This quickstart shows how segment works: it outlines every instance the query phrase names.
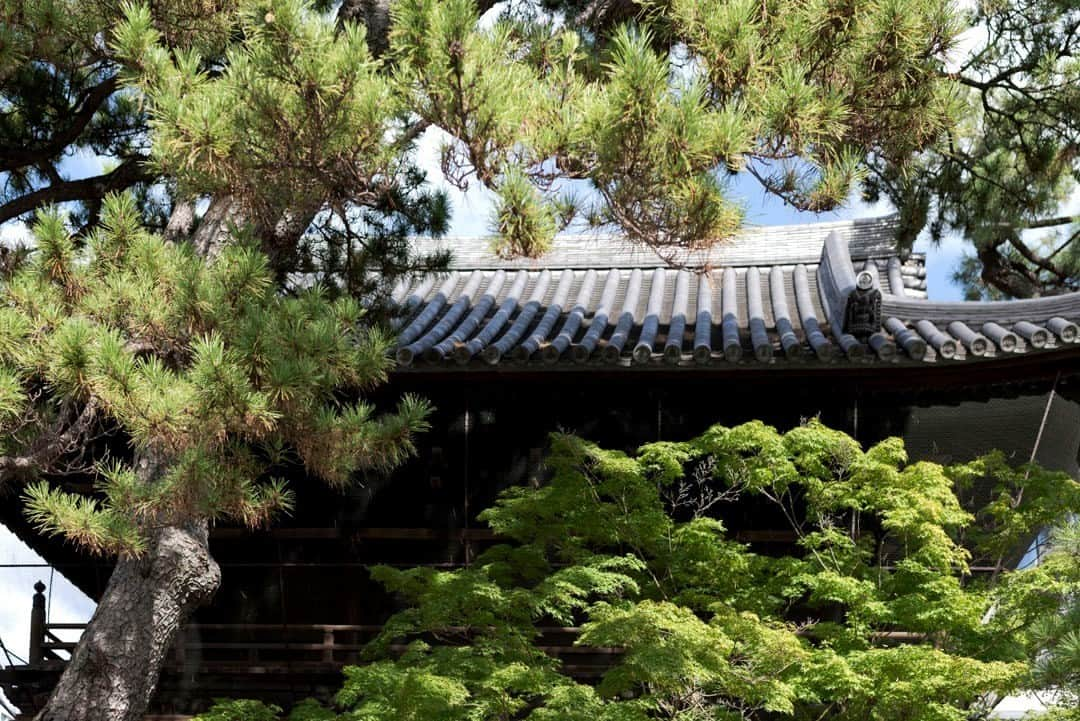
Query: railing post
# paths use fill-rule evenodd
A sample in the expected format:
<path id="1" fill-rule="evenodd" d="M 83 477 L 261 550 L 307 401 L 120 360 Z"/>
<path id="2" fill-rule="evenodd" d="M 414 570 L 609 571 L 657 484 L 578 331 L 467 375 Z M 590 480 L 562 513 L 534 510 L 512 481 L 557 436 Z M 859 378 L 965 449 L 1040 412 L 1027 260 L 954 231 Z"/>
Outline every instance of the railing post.
<path id="1" fill-rule="evenodd" d="M 46 600 L 44 594 L 46 587 L 44 583 L 39 580 L 34 585 L 35 593 L 33 597 L 33 601 L 30 624 L 29 665 L 36 665 L 44 662 L 45 656 L 43 647 L 46 629 Z"/>
<path id="2" fill-rule="evenodd" d="M 333 629 L 325 628 L 323 634 L 323 662 L 333 662 L 334 658 L 334 645 L 335 641 Z"/>

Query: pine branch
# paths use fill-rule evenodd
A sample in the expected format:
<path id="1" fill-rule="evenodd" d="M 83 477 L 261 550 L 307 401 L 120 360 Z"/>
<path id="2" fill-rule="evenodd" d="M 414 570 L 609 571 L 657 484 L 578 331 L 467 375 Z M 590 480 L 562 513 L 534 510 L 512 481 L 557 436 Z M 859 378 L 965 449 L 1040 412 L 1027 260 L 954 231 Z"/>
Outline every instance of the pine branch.
<path id="1" fill-rule="evenodd" d="M 53 469 L 58 461 L 65 456 L 78 450 L 84 443 L 97 416 L 98 406 L 96 400 L 91 398 L 76 417 L 70 418 L 73 413 L 68 414 L 51 428 L 38 437 L 27 454 L 15 456 L 0 456 L 0 480 L 36 473 L 47 472 Z"/>
<path id="2" fill-rule="evenodd" d="M 0 172 L 10 172 L 19 168 L 43 162 L 47 162 L 64 151 L 67 147 L 76 141 L 108 98 L 119 86 L 118 76 L 113 75 L 87 91 L 79 109 L 72 116 L 68 125 L 56 133 L 46 142 L 40 145 L 29 147 L 0 147 Z"/>
<path id="3" fill-rule="evenodd" d="M 1036 220 L 1022 225 L 1023 229 L 1041 229 L 1060 226 L 1080 222 L 1080 216 L 1059 216 Z"/>
<path id="4" fill-rule="evenodd" d="M 137 183 L 152 181 L 155 176 L 142 164 L 143 158 L 130 158 L 124 161 L 111 172 L 97 176 L 78 180 L 55 183 L 16 198 L 0 206 L 0 224 L 21 216 L 45 205 L 73 201 L 86 201 L 98 199 L 109 193 L 125 189 Z"/>
<path id="5" fill-rule="evenodd" d="M 1064 272 L 1055 264 L 1041 257 L 1033 251 L 1014 233 L 1008 233 L 1008 242 L 1024 258 L 1037 267 L 1042 269 L 1062 279 L 1066 278 L 1068 274 Z"/>

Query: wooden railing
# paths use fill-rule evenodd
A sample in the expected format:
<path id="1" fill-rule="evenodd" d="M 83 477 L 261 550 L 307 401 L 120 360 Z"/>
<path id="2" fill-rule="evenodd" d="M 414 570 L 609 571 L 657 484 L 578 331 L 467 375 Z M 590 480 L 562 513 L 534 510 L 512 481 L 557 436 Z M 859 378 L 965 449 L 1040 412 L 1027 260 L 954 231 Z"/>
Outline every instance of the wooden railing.
<path id="1" fill-rule="evenodd" d="M 344 665 L 361 661 L 361 651 L 383 628 L 379 625 L 315 624 L 232 624 L 199 623 L 184 625 L 174 643 L 167 668 L 214 673 L 243 673 L 296 672 L 337 669 Z M 563 660 L 566 672 L 589 676 L 597 675 L 610 665 L 612 657 L 622 653 L 622 649 L 587 647 L 574 644 L 580 633 L 579 627 L 539 626 L 537 649 Z M 48 623 L 45 618 L 44 583 L 36 583 L 31 622 L 31 640 L 28 666 L 60 667 L 68 660 L 62 654 L 73 654 L 78 640 L 65 640 L 58 635 L 63 632 L 84 631 L 88 624 L 66 623 Z M 463 643 L 469 635 L 468 628 L 442 628 L 445 635 L 457 635 Z M 402 644 L 391 644 L 390 652 L 405 652 L 406 646 Z"/>
<path id="2" fill-rule="evenodd" d="M 361 661 L 361 651 L 383 628 L 379 625 L 308 624 L 227 624 L 204 623 L 184 625 L 174 644 L 168 666 L 176 669 L 234 673 L 264 673 L 275 670 L 302 672 L 306 670 L 326 670 Z M 577 675 L 597 675 L 610 666 L 614 657 L 622 654 L 622 649 L 582 646 L 575 644 L 582 630 L 578 627 L 540 626 L 537 649 L 562 660 L 564 671 Z M 86 624 L 64 623 L 48 623 L 45 618 L 45 586 L 40 581 L 35 585 L 28 666 L 58 666 L 67 661 L 60 653 L 73 653 L 78 641 L 60 639 L 59 632 L 85 631 Z M 874 634 L 876 640 L 888 643 L 917 643 L 925 640 L 926 635 L 896 630 L 884 630 Z M 441 633 L 465 643 L 470 632 L 465 628 L 445 628 Z M 391 652 L 404 652 L 405 644 L 390 645 Z M 802 632 L 812 637 L 812 628 Z"/>
<path id="3" fill-rule="evenodd" d="M 182 667 L 198 666 L 209 669 L 263 669 L 269 666 L 285 666 L 292 669 L 316 666 L 339 666 L 359 660 L 360 651 L 381 629 L 375 625 L 306 624 L 189 624 L 183 628 L 173 647 L 173 662 Z"/>
<path id="4" fill-rule="evenodd" d="M 221 697 L 259 697 L 286 707 L 309 695 L 328 702 L 341 682 L 341 667 L 363 661 L 363 649 L 383 628 L 377 625 L 315 624 L 228 624 L 204 623 L 183 626 L 160 676 L 158 713 L 185 713 L 205 706 L 209 699 Z M 33 605 L 29 664 L 0 669 L 0 683 L 10 699 L 30 715 L 41 708 L 77 644 L 76 634 L 86 630 L 86 624 L 46 622 L 45 586 L 38 582 Z M 594 683 L 617 662 L 624 650 L 576 645 L 582 630 L 578 627 L 539 626 L 536 648 L 561 661 L 561 671 L 584 683 Z M 887 644 L 926 642 L 925 635 L 883 630 L 876 639 Z M 440 629 L 439 637 L 425 640 L 466 644 L 474 631 L 463 627 Z M 389 651 L 399 653 L 407 647 L 392 643 Z M 173 716 L 167 721 L 177 721 L 186 716 Z M 812 636 L 812 628 L 803 632 Z"/>
<path id="5" fill-rule="evenodd" d="M 303 624 L 189 624 L 183 628 L 174 645 L 166 669 L 187 672 L 237 674 L 298 673 L 336 670 L 346 665 L 362 662 L 361 651 L 382 629 L 376 625 Z M 581 628 L 548 626 L 537 629 L 540 634 L 536 648 L 563 661 L 563 671 L 581 678 L 599 677 L 610 666 L 613 658 L 623 653 L 622 649 L 575 646 Z M 73 652 L 77 642 L 60 640 L 53 631 L 85 630 L 86 624 L 47 624 L 38 651 L 32 650 L 31 665 L 60 666 L 67 662 L 58 652 Z M 392 654 L 406 651 L 405 644 L 390 644 Z M 463 640 L 468 630 L 448 628 L 445 633 L 460 632 Z"/>

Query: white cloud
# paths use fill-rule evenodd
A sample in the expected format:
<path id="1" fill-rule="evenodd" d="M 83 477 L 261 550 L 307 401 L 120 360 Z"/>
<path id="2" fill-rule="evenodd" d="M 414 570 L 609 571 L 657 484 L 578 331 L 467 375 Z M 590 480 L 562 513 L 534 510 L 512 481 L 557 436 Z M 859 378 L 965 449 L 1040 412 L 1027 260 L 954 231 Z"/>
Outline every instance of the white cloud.
<path id="1" fill-rule="evenodd" d="M 118 162 L 107 156 L 99 155 L 88 148 L 78 148 L 66 154 L 60 163 L 59 170 L 64 177 L 70 180 L 78 180 L 100 175 L 115 167 Z"/>
<path id="2" fill-rule="evenodd" d="M 850 194 L 843 213 L 844 217 L 853 219 L 881 217 L 895 212 L 895 208 L 885 196 L 881 196 L 876 203 L 869 203 L 863 200 L 861 190 L 855 186 Z"/>
<path id="3" fill-rule="evenodd" d="M 28 245 L 32 242 L 32 235 L 26 223 L 16 220 L 4 224 L 0 224 L 0 245 L 7 247 L 12 247 L 19 244 Z"/>
<path id="4" fill-rule="evenodd" d="M 988 40 L 986 26 L 975 26 L 966 29 L 958 35 L 952 48 L 946 58 L 945 68 L 949 73 L 958 71 L 963 60 L 979 47 L 985 44 Z M 961 0 L 954 5 L 957 12 L 973 13 L 977 11 L 977 0 Z"/>

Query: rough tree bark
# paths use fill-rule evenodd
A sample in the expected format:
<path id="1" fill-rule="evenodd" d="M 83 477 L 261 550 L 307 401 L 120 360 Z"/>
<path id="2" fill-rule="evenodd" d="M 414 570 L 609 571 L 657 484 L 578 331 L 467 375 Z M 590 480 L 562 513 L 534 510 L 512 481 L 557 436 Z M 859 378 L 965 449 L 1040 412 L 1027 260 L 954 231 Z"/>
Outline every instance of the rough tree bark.
<path id="1" fill-rule="evenodd" d="M 220 585 L 220 569 L 208 552 L 208 524 L 203 519 L 180 526 L 168 526 L 154 531 L 145 556 L 119 561 L 91 620 L 49 701 L 37 717 L 37 721 L 136 721 L 142 717 L 155 690 L 164 660 L 182 625 L 194 610 L 209 600 Z"/>
<path id="2" fill-rule="evenodd" d="M 93 615 L 53 693 L 35 721 L 137 721 L 144 714 L 156 688 L 165 658 L 182 627 L 194 610 L 211 599 L 221 582 L 221 571 L 208 549 L 208 522 L 204 519 L 193 519 L 179 525 L 166 525 L 150 530 L 147 550 L 139 557 L 119 560 Z M 143 483 L 155 483 L 166 469 L 167 462 L 150 452 L 136 458 L 136 472 Z"/>
<path id="3" fill-rule="evenodd" d="M 187 239 L 191 234 L 196 222 L 195 203 L 189 199 L 177 199 L 163 233 L 164 240 L 174 243 L 178 243 Z"/>
<path id="4" fill-rule="evenodd" d="M 389 47 L 389 31 L 391 23 L 391 8 L 394 0 L 344 0 L 338 12 L 338 24 L 348 21 L 357 23 L 367 28 L 367 38 L 369 49 L 374 57 L 380 57 Z"/>

